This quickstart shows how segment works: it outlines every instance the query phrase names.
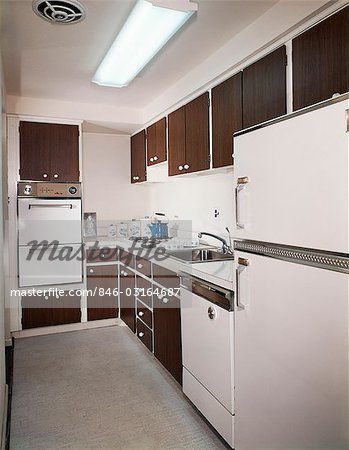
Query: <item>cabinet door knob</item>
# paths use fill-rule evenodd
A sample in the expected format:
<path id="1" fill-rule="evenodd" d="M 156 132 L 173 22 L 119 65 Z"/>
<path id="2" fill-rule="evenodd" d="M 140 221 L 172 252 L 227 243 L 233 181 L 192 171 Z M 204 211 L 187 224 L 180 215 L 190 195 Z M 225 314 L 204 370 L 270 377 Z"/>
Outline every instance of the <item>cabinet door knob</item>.
<path id="1" fill-rule="evenodd" d="M 94 273 L 94 270 L 93 269 L 89 269 L 89 273 L 92 273 L 90 274 Z"/>
<path id="2" fill-rule="evenodd" d="M 46 174 L 45 172 L 42 176 L 44 177 L 42 178 L 47 178 L 48 176 L 47 172 Z"/>
<path id="3" fill-rule="evenodd" d="M 150 159 L 150 162 L 153 162 L 154 160 L 154 158 L 152 156 Z"/>
<path id="4" fill-rule="evenodd" d="M 144 335 L 144 333 L 143 332 L 139 332 L 138 335 L 141 339 Z"/>
<path id="5" fill-rule="evenodd" d="M 56 173 L 54 175 L 55 180 L 56 179 L 60 176 Z"/>
<path id="6" fill-rule="evenodd" d="M 158 297 L 159 300 L 163 300 L 162 299 L 164 296 L 165 295 L 159 294 Z"/>
<path id="7" fill-rule="evenodd" d="M 179 165 L 178 168 L 179 171 L 182 171 L 183 170 L 183 166 L 181 165 Z"/>
<path id="8" fill-rule="evenodd" d="M 185 170 L 187 170 L 191 167 L 187 164 L 185 164 L 184 167 Z"/>
<path id="9" fill-rule="evenodd" d="M 102 253 L 100 255 L 101 258 L 106 258 L 106 254 Z"/>
<path id="10" fill-rule="evenodd" d="M 153 160 L 156 161 L 158 160 L 158 157 L 156 156 L 154 156 Z"/>
<path id="11" fill-rule="evenodd" d="M 125 276 L 127 276 L 128 274 L 125 270 L 123 274 Z"/>
<path id="12" fill-rule="evenodd" d="M 166 297 L 162 299 L 163 303 L 165 303 L 165 304 L 169 302 L 169 299 Z"/>
<path id="13" fill-rule="evenodd" d="M 140 317 L 144 316 L 144 312 L 143 311 L 139 311 L 138 316 L 139 314 L 139 318 Z"/>
<path id="14" fill-rule="evenodd" d="M 140 263 L 136 266 L 140 269 L 144 268 L 143 267 L 143 264 Z"/>

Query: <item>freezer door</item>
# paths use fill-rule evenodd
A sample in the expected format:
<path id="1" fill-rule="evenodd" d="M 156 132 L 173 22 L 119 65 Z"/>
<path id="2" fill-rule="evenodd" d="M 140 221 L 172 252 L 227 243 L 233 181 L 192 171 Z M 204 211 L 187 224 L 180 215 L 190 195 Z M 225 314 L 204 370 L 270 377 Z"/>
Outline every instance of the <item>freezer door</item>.
<path id="1" fill-rule="evenodd" d="M 25 245 L 34 240 L 38 241 L 47 240 L 49 243 L 56 239 L 60 244 L 71 243 L 81 243 L 81 199 L 46 199 L 18 198 L 18 204 L 19 246 Z"/>
<path id="2" fill-rule="evenodd" d="M 348 412 L 348 310 L 349 284 L 348 275 L 236 251 L 235 267 L 237 276 L 235 323 L 235 442 L 237 450 L 334 449 L 349 449 Z"/>
<path id="3" fill-rule="evenodd" d="M 346 253 L 349 253 L 349 191 L 348 187 L 349 153 L 346 111 L 349 107 L 348 101 L 343 101 L 236 137 L 234 141 L 235 152 L 234 157 L 235 162 L 234 173 L 236 223 L 234 236 L 239 239 L 246 239 Z"/>

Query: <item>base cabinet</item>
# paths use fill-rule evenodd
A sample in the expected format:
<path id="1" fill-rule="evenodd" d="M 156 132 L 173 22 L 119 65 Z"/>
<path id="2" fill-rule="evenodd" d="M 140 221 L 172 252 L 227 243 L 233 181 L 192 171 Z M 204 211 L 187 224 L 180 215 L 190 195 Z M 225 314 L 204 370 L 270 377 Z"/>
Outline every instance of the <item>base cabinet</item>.
<path id="1" fill-rule="evenodd" d="M 120 266 L 119 290 L 120 312 L 120 317 L 130 329 L 134 332 L 136 331 L 136 327 L 135 316 L 136 312 L 135 303 L 134 290 L 135 292 L 135 276 L 134 272 L 124 266 Z"/>
<path id="2" fill-rule="evenodd" d="M 117 296 L 117 277 L 118 267 L 115 265 L 100 265 L 98 266 L 89 266 L 87 269 L 87 287 L 88 291 L 87 304 L 87 315 L 88 321 L 95 320 L 114 318 L 118 317 Z"/>
<path id="3" fill-rule="evenodd" d="M 22 297 L 22 330 L 28 329 L 51 326 L 68 324 L 73 323 L 77 323 L 81 321 L 81 297 L 76 295 L 70 295 L 66 291 L 64 296 L 57 298 L 53 296 L 45 296 L 33 295 L 25 297 Z"/>

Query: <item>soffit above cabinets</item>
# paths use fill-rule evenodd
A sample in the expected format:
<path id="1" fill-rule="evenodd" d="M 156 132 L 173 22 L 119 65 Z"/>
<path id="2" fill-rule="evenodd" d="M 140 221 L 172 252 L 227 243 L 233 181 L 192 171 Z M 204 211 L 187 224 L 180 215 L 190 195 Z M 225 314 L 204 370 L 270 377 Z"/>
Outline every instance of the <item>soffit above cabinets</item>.
<path id="1" fill-rule="evenodd" d="M 31 0 L 0 0 L 1 26 L 0 32 L 7 94 L 21 97 L 53 99 L 64 101 L 99 104 L 131 108 L 144 108 L 173 84 L 216 51 L 275 4 L 276 0 L 239 1 L 231 0 L 198 0 L 199 8 L 197 15 L 168 44 L 128 87 L 121 89 L 102 87 L 92 84 L 91 79 L 99 63 L 128 16 L 135 2 L 130 0 L 81 0 L 87 11 L 86 19 L 82 22 L 74 25 L 56 25 L 43 21 L 33 13 Z"/>

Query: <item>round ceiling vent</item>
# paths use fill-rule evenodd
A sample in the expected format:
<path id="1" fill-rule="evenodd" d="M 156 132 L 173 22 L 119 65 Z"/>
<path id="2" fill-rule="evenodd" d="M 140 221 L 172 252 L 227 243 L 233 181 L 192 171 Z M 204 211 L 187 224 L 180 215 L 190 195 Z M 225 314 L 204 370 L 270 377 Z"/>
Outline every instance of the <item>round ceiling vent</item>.
<path id="1" fill-rule="evenodd" d="M 81 22 L 86 16 L 86 12 L 83 6 L 79 1 L 75 0 L 33 0 L 33 9 L 36 14 L 40 17 L 52 23 L 65 24 L 71 24 Z"/>

